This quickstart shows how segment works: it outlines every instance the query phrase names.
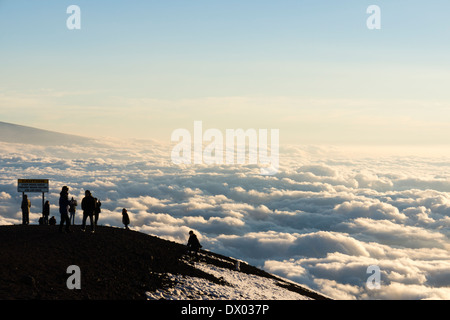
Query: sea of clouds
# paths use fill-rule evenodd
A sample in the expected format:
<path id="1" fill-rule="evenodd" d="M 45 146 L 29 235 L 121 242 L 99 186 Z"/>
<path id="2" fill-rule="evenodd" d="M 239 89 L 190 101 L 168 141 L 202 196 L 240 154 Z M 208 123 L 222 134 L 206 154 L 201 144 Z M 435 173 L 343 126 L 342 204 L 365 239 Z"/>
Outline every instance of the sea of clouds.
<path id="1" fill-rule="evenodd" d="M 182 243 L 187 241 L 189 229 L 195 231 L 205 249 L 244 260 L 268 271 L 290 279 L 337 299 L 450 299 L 450 259 L 448 238 L 450 233 L 450 158 L 444 149 L 430 150 L 355 148 L 316 146 L 280 146 L 280 169 L 274 176 L 262 176 L 257 165 L 174 165 L 170 158 L 170 146 L 152 141 L 101 141 L 105 146 L 38 146 L 0 142 L 0 224 L 21 224 L 21 193 L 17 193 L 17 178 L 50 178 L 50 193 L 45 195 L 51 204 L 51 212 L 59 223 L 58 200 L 61 186 L 68 185 L 72 196 L 80 202 L 87 188 L 102 201 L 99 224 L 121 227 L 121 209 L 128 208 L 132 229 Z M 379 289 L 369 289 L 366 284 L 368 278 L 367 267 L 377 265 L 381 271 L 381 285 Z M 30 194 L 32 203 L 30 221 L 36 224 L 41 214 L 42 194 Z M 81 211 L 78 207 L 76 225 L 81 223 Z"/>

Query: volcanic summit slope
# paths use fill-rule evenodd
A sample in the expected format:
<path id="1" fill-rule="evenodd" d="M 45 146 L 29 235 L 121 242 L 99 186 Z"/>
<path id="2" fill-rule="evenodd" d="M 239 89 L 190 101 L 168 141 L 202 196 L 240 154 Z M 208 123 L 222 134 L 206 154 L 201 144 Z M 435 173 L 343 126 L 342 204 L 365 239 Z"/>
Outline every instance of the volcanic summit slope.
<path id="1" fill-rule="evenodd" d="M 169 290 L 177 284 L 174 275 L 192 279 L 200 279 L 205 282 L 229 288 L 232 284 L 226 282 L 222 277 L 203 271 L 187 258 L 185 245 L 165 240 L 136 231 L 104 226 L 98 226 L 95 233 L 82 232 L 78 226 L 72 226 L 72 233 L 60 233 L 57 226 L 24 225 L 0 226 L 1 259 L 0 268 L 0 299 L 25 299 L 66 300 L 88 299 L 95 300 L 120 300 L 150 299 L 152 292 Z M 236 260 L 201 249 L 201 263 L 219 268 L 228 269 L 240 274 L 253 275 L 272 280 L 280 287 L 310 299 L 328 299 L 318 293 L 270 274 L 257 268 L 241 262 L 239 271 L 233 271 Z M 74 272 L 67 267 L 77 265 L 80 271 L 80 289 L 68 289 L 67 283 Z M 200 298 L 213 299 L 209 296 Z"/>

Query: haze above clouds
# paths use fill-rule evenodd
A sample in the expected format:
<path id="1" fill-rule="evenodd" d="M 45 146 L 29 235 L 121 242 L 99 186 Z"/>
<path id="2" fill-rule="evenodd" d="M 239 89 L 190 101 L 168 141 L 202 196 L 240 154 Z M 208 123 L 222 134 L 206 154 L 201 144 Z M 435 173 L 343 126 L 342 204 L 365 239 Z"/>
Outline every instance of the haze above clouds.
<path id="1" fill-rule="evenodd" d="M 196 230 L 205 249 L 244 260 L 338 299 L 450 298 L 450 256 L 448 252 L 450 189 L 449 159 L 444 153 L 433 155 L 425 150 L 421 157 L 415 153 L 397 149 L 395 154 L 381 156 L 355 149 L 318 146 L 285 146 L 280 149 L 280 170 L 275 176 L 260 176 L 258 166 L 241 166 L 173 165 L 170 159 L 170 146 L 150 141 L 129 141 L 125 143 L 103 140 L 104 146 L 39 146 L 1 142 L 0 224 L 17 224 L 21 222 L 20 204 L 21 196 L 17 191 L 17 178 L 50 178 L 50 192 L 47 196 L 51 203 L 51 214 L 59 218 L 57 203 L 61 186 L 68 185 L 72 196 L 80 201 L 87 188 L 103 202 L 100 223 L 121 227 L 121 208 L 128 208 L 133 229 L 183 243 L 187 241 L 188 230 Z M 367 269 L 372 264 L 381 268 L 381 290 L 370 290 L 366 287 Z M 36 223 L 41 211 L 41 194 L 30 194 L 32 203 L 31 222 Z M 78 211 L 76 224 L 80 223 L 82 214 Z"/>

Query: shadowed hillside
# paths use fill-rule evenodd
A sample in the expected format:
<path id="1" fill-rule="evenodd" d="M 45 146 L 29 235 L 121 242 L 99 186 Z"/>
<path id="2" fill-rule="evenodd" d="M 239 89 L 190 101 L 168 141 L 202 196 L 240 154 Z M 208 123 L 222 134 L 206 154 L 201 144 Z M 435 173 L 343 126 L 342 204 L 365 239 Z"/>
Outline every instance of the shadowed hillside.
<path id="1" fill-rule="evenodd" d="M 94 234 L 80 231 L 79 226 L 74 226 L 71 233 L 59 233 L 57 226 L 18 225 L 14 226 L 0 226 L 0 242 L 2 246 L 0 269 L 0 299 L 103 299 L 147 299 L 146 292 L 169 287 L 174 285 L 165 274 L 169 273 L 202 278 L 221 285 L 223 281 L 210 274 L 206 273 L 183 261 L 182 257 L 187 251 L 183 245 L 134 231 L 111 227 L 99 226 Z M 236 260 L 209 252 L 202 251 L 206 262 L 225 268 L 231 268 Z M 66 272 L 70 265 L 77 265 L 81 272 L 81 289 L 68 289 L 66 283 L 71 274 Z M 324 299 L 325 297 L 301 287 L 279 279 L 280 286 L 315 299 Z M 277 279 L 276 277 L 244 263 L 241 266 L 241 272 Z"/>

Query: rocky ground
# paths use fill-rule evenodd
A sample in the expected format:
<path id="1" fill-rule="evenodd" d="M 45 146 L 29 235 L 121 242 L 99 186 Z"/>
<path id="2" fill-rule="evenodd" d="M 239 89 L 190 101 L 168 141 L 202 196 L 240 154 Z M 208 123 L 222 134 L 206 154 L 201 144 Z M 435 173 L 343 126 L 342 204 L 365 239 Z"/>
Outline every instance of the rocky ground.
<path id="1" fill-rule="evenodd" d="M 170 273 L 205 278 L 216 283 L 221 283 L 221 280 L 186 263 L 182 258 L 187 253 L 184 245 L 162 239 L 135 231 L 103 226 L 98 226 L 95 233 L 82 232 L 79 226 L 72 226 L 72 233 L 59 233 L 58 226 L 22 225 L 0 226 L 0 299 L 5 300 L 13 299 L 74 300 L 84 299 L 97 300 L 133 300 L 146 299 L 146 292 L 174 285 L 165 274 Z M 234 265 L 235 260 L 211 252 L 203 251 L 206 263 L 212 263 L 221 267 L 230 268 Z M 66 269 L 73 264 L 80 268 L 80 280 L 81 290 L 67 288 L 67 280 L 73 274 Z M 284 283 L 283 285 L 297 292 L 315 299 L 323 299 L 324 297 L 299 286 Z M 241 262 L 241 272 L 270 277 L 275 277 L 253 266 Z"/>

